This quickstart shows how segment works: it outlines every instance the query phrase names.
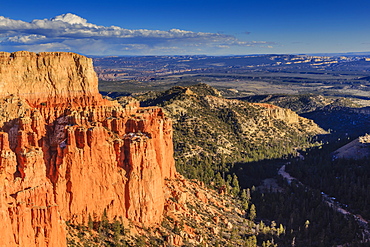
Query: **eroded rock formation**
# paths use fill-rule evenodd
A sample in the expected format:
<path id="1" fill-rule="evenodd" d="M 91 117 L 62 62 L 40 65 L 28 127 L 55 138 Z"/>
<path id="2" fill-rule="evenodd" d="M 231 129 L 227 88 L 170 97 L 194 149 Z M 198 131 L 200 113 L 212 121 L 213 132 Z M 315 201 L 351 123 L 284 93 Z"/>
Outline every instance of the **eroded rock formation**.
<path id="1" fill-rule="evenodd" d="M 0 57 L 0 219 L 0 246 L 66 246 L 65 221 L 77 224 L 86 224 L 89 218 L 99 221 L 105 211 L 109 219 L 121 216 L 125 220 L 147 226 L 158 224 L 162 218 L 166 196 L 164 186 L 166 178 L 173 178 L 175 174 L 173 155 L 171 121 L 165 117 L 160 108 L 140 108 L 136 103 L 130 103 L 123 107 L 117 103 L 103 99 L 97 89 L 97 79 L 90 59 L 73 53 L 41 53 L 21 52 L 9 53 L 1 52 Z"/>

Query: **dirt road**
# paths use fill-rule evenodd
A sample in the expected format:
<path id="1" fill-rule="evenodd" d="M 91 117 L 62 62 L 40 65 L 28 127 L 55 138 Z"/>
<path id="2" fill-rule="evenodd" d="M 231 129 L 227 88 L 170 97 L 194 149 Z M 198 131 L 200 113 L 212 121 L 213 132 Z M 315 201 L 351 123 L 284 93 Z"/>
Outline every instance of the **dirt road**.
<path id="1" fill-rule="evenodd" d="M 352 213 L 346 209 L 344 209 L 341 203 L 337 201 L 336 200 L 335 198 L 328 195 L 323 192 L 321 192 L 322 198 L 323 200 L 327 205 L 343 215 L 348 215 L 353 217 L 362 230 L 363 240 L 364 243 L 369 243 L 370 241 L 370 222 L 366 220 L 360 215 L 356 215 Z M 284 165 L 279 169 L 278 174 L 284 178 L 288 183 L 290 186 L 292 183 L 292 181 L 296 181 L 296 184 L 298 184 L 301 186 L 308 187 L 303 184 L 298 180 L 290 175 L 289 173 L 285 171 L 285 165 Z"/>

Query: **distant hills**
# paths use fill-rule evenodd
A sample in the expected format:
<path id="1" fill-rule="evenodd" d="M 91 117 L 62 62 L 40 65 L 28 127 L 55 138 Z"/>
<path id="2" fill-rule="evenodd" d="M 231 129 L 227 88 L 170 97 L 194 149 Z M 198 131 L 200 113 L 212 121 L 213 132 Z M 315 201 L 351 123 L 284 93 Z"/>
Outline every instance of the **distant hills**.
<path id="1" fill-rule="evenodd" d="M 342 56 L 324 56 L 302 55 L 275 55 L 270 55 L 227 56 L 148 56 L 126 57 L 94 57 L 94 64 L 97 72 L 100 79 L 105 80 L 123 80 L 132 79 L 144 81 L 153 79 L 157 79 L 161 76 L 183 73 L 214 73 L 218 72 L 235 73 L 257 70 L 273 69 L 276 70 L 286 69 L 290 70 L 295 69 L 306 69 L 315 70 L 330 67 L 335 64 L 350 62 L 355 61 L 360 61 L 364 57 Z"/>
<path id="2" fill-rule="evenodd" d="M 166 90 L 174 86 L 187 86 L 201 83 L 206 83 L 224 92 L 224 96 L 233 98 L 265 94 L 287 94 L 291 95 L 310 94 L 338 97 L 343 97 L 355 99 L 362 105 L 370 105 L 370 82 L 369 78 L 370 68 L 370 59 L 367 55 L 327 56 L 299 55 L 273 55 L 240 56 L 151 56 L 129 57 L 112 57 L 94 58 L 94 65 L 100 79 L 99 90 L 106 94 L 127 95 L 134 93 L 142 93 L 149 90 L 154 91 Z"/>

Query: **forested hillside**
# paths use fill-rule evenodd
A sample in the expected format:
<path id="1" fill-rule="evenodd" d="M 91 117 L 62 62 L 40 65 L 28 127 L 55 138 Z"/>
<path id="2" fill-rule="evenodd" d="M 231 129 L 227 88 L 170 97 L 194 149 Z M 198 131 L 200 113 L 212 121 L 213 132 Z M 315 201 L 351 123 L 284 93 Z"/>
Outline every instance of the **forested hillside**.
<path id="1" fill-rule="evenodd" d="M 313 121 L 300 117 L 294 112 L 267 104 L 256 104 L 235 100 L 226 99 L 222 97 L 219 91 L 205 84 L 199 84 L 194 86 L 184 87 L 175 87 L 163 92 L 149 92 L 136 98 L 141 101 L 143 106 L 150 106 L 154 105 L 163 107 L 167 115 L 173 119 L 175 154 L 177 168 L 185 177 L 200 179 L 208 184 L 215 178 L 228 172 L 233 163 L 240 162 L 249 162 L 258 160 L 279 158 L 297 155 L 296 150 L 310 147 L 314 145 L 311 138 L 315 135 L 325 133 L 325 131 L 316 125 Z"/>

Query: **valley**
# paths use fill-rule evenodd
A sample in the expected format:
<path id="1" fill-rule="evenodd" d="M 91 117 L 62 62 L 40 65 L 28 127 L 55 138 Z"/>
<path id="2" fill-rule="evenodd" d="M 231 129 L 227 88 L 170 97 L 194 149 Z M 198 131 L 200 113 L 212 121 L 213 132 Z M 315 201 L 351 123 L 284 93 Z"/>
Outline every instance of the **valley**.
<path id="1" fill-rule="evenodd" d="M 366 57 L 328 57 L 281 55 L 226 57 L 180 56 L 95 58 L 95 69 L 91 59 L 74 53 L 54 52 L 33 53 L 24 51 L 12 53 L 0 52 L 0 78 L 2 82 L 0 105 L 1 130 L 0 135 L 0 218 L 4 223 L 0 228 L 0 246 L 226 246 L 367 246 L 370 242 L 368 231 L 370 192 L 369 181 L 370 177 L 368 137 L 367 132 L 370 122 L 367 93 L 368 82 Z M 94 68 L 104 80 L 99 80 Z"/>
<path id="2" fill-rule="evenodd" d="M 299 55 L 259 55 L 257 56 L 225 56 L 221 57 L 203 56 L 163 56 L 141 57 L 116 57 L 94 58 L 94 65 L 100 79 L 100 90 L 107 93 L 112 92 L 117 92 L 129 94 L 135 92 L 141 92 L 151 90 L 164 90 L 177 85 L 181 86 L 190 85 L 202 82 L 223 90 L 225 96 L 237 97 L 266 94 L 305 94 L 310 93 L 328 96 L 354 98 L 359 104 L 368 105 L 366 101 L 370 99 L 368 73 L 370 66 L 370 62 L 367 56 L 354 56 L 354 55 L 331 57 Z M 125 76 L 120 75 L 120 71 L 125 71 Z"/>
<path id="3" fill-rule="evenodd" d="M 366 147 L 355 149 L 362 154 L 355 154 L 350 150 L 338 160 L 334 152 L 343 153 L 341 147 L 368 133 L 370 117 L 368 108 L 370 104 L 369 81 L 370 64 L 367 57 L 352 56 L 332 57 L 317 57 L 286 55 L 262 55 L 239 57 L 214 57 L 190 56 L 168 57 L 104 58 L 94 60 L 100 80 L 99 89 L 103 94 L 123 102 L 127 96 L 140 101 L 143 106 L 160 106 L 174 121 L 174 135 L 176 169 L 185 177 L 202 181 L 210 188 L 227 187 L 236 200 L 244 197 L 239 192 L 243 189 L 248 190 L 252 199 L 246 207 L 247 213 L 252 203 L 258 209 L 255 220 L 268 224 L 283 224 L 286 234 L 273 237 L 276 246 L 366 246 L 370 240 L 366 223 L 370 218 L 367 208 L 370 177 Z M 125 71 L 132 77 L 107 77 L 111 71 L 101 71 L 104 66 L 108 67 L 114 62 L 115 66 Z M 279 169 L 286 163 L 286 176 L 296 177 L 301 185 L 292 179 L 289 186 L 279 175 Z M 333 206 L 332 197 L 343 204 Z M 266 238 L 257 235 L 259 245 Z M 122 63 L 131 64 L 130 70 L 126 70 Z M 162 72 L 155 66 L 164 65 Z M 347 207 L 340 211 L 344 203 Z M 335 179 L 339 183 L 331 183 Z"/>

